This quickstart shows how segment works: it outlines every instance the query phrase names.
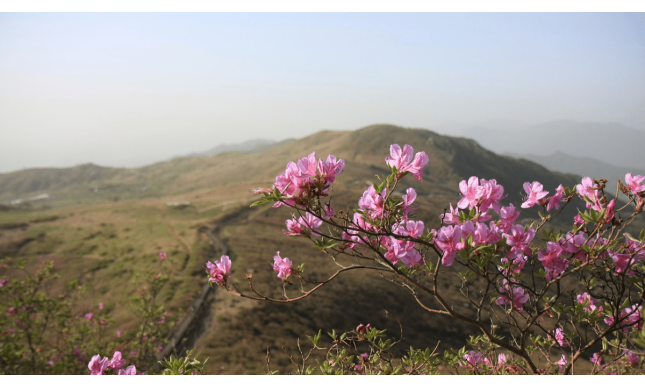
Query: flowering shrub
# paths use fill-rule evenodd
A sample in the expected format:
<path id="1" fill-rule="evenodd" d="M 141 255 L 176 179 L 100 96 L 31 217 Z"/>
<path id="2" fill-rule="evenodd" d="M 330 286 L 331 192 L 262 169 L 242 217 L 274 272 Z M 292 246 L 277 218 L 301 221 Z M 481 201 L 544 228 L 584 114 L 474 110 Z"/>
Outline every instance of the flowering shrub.
<path id="1" fill-rule="evenodd" d="M 592 360 L 594 372 L 642 372 L 642 352 L 636 348 L 633 337 L 643 326 L 642 310 L 645 281 L 645 229 L 636 236 L 624 231 L 644 209 L 645 177 L 628 174 L 618 188 L 628 203 L 619 208 L 615 199 L 605 195 L 606 181 L 586 177 L 575 187 L 558 186 L 552 195 L 537 181 L 524 183 L 526 197 L 520 205 L 503 205 L 504 189 L 496 180 L 473 177 L 460 183 L 461 200 L 442 215 L 439 229 L 428 229 L 422 220 L 415 219 L 416 190 L 409 188 L 400 197 L 395 193 L 400 182 L 409 174 L 421 181 L 428 158 L 424 152 L 414 153 L 412 147 L 393 144 L 385 160 L 391 172 L 365 191 L 352 211 L 334 210 L 329 199 L 330 187 L 344 168 L 344 162 L 332 155 L 317 161 L 314 153 L 289 164 L 271 188 L 252 190 L 263 197 L 251 205 L 289 206 L 295 212 L 286 222 L 286 235 L 310 239 L 315 247 L 329 256 L 339 268 L 324 281 L 312 281 L 305 276 L 304 266 L 275 254 L 273 267 L 283 284 L 283 298 L 274 298 L 261 294 L 253 287 L 252 275 L 247 275 L 250 293 L 243 293 L 230 279 L 232 265 L 228 256 L 207 265 L 209 281 L 228 290 L 232 295 L 259 300 L 285 303 L 304 299 L 344 272 L 356 270 L 377 271 L 386 279 L 401 285 L 428 313 L 447 315 L 477 327 L 483 334 L 470 340 L 473 351 L 447 351 L 440 361 L 444 369 L 472 373 L 572 373 L 579 359 Z M 333 340 L 339 357 L 327 359 L 327 365 L 340 372 L 394 372 L 397 368 L 392 364 L 375 367 L 343 353 L 341 348 L 363 338 L 380 351 L 379 344 L 371 340 L 381 336 L 382 331 L 370 330 L 369 337 L 358 331 Z M 461 296 L 474 312 L 462 312 L 446 301 L 445 292 L 437 286 L 439 278 L 456 270 L 460 280 L 459 289 Z M 584 205 L 567 230 L 547 227 L 569 204 L 577 200 Z M 422 351 L 407 357 L 425 353 L 423 373 L 436 372 L 435 352 Z M 541 207 L 538 220 L 520 221 L 521 208 Z M 409 370 L 411 366 L 401 363 L 399 371 Z M 344 256 L 353 258 L 350 264 L 340 260 Z M 297 278 L 295 289 L 290 287 L 292 278 Z M 330 368 L 320 368 L 321 373 L 331 373 Z M 308 372 L 303 363 L 298 372 Z"/>
<path id="2" fill-rule="evenodd" d="M 16 262 L 8 258 L 0 261 L 0 266 L 12 277 L 0 279 L 0 374 L 88 374 L 103 374 L 111 372 L 129 375 L 135 374 L 138 370 L 151 370 L 158 365 L 157 358 L 158 348 L 165 343 L 170 323 L 166 322 L 165 308 L 158 300 L 159 293 L 168 281 L 167 269 L 162 262 L 166 254 L 162 254 L 158 271 L 150 270 L 137 276 L 137 295 L 132 298 L 130 308 L 142 321 L 135 331 L 125 333 L 116 328 L 110 316 L 113 308 L 99 302 L 94 307 L 79 309 L 79 305 L 87 298 L 87 288 L 77 280 L 70 281 L 60 290 L 56 290 L 59 285 L 58 276 L 52 273 L 53 261 L 46 261 L 33 273 L 27 270 L 26 261 Z M 112 359 L 102 358 L 96 353 L 113 353 Z M 128 366 L 122 354 L 127 354 Z"/>

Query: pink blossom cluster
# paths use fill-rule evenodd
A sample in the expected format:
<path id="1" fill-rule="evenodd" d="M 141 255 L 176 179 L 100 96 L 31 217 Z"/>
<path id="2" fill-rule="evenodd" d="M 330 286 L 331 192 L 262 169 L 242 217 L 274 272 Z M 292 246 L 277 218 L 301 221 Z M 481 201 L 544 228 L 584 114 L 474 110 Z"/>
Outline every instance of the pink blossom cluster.
<path id="1" fill-rule="evenodd" d="M 483 179 L 479 180 L 476 176 L 471 176 L 467 182 L 464 180 L 460 182 L 459 187 L 462 197 L 462 199 L 458 202 L 457 207 L 461 209 L 469 209 L 476 208 L 478 213 L 485 214 L 491 207 L 496 213 L 500 211 L 499 201 L 504 198 L 504 188 L 500 185 L 498 185 L 495 179 L 487 180 Z"/>
<path id="2" fill-rule="evenodd" d="M 601 212 L 605 209 L 604 222 L 606 223 L 610 222 L 614 218 L 615 214 L 614 212 L 616 201 L 613 199 L 604 205 L 601 199 L 600 186 L 594 183 L 590 177 L 583 178 L 581 184 L 576 185 L 576 189 L 581 199 L 586 200 L 586 208 Z M 627 175 L 631 177 L 631 173 Z"/>
<path id="3" fill-rule="evenodd" d="M 306 213 L 305 215 L 300 217 L 297 221 L 294 214 L 291 219 L 286 220 L 286 224 L 287 230 L 284 234 L 294 236 L 303 235 L 318 234 L 317 230 L 322 224 L 322 220 L 318 218 L 314 215 L 310 213 Z"/>
<path id="4" fill-rule="evenodd" d="M 503 295 L 497 299 L 496 304 L 501 305 L 508 304 L 512 304 L 515 310 L 520 313 L 523 311 L 523 304 L 529 300 L 529 294 L 525 294 L 525 290 L 519 286 L 513 286 L 505 280 L 504 286 L 499 288 L 499 292 Z"/>
<path id="5" fill-rule="evenodd" d="M 118 375 L 136 375 L 136 367 L 133 365 L 128 366 L 126 369 L 122 369 L 126 362 L 122 357 L 122 353 L 119 351 L 115 351 L 111 360 L 106 357 L 102 358 L 98 354 L 92 357 L 88 364 L 88 368 L 92 375 L 105 375 L 106 370 L 119 370 Z"/>
<path id="6" fill-rule="evenodd" d="M 576 302 L 584 306 L 583 310 L 586 312 L 595 312 L 599 317 L 603 311 L 603 306 L 595 306 L 594 301 L 589 294 L 586 292 L 582 294 L 576 296 Z"/>
<path id="7" fill-rule="evenodd" d="M 566 257 L 560 244 L 553 242 L 547 242 L 547 246 L 546 253 L 539 249 L 538 254 L 538 259 L 543 265 L 546 271 L 545 279 L 550 280 L 559 276 L 566 270 L 570 262 Z"/>
<path id="8" fill-rule="evenodd" d="M 508 365 L 508 361 L 507 357 L 505 353 L 499 353 L 497 359 L 497 365 L 487 357 L 486 357 L 480 352 L 470 351 L 465 354 L 463 358 L 465 361 L 465 366 L 473 368 L 476 368 L 481 371 L 483 366 L 494 368 L 505 367 Z"/>
<path id="9" fill-rule="evenodd" d="M 321 195 L 325 195 L 328 191 L 329 187 L 335 180 L 336 176 L 343 171 L 345 163 L 343 159 L 337 159 L 332 155 L 328 155 L 326 162 L 321 159 L 316 161 L 315 152 L 311 152 L 307 157 L 300 158 L 297 163 L 289 162 L 284 172 L 278 176 L 276 178 L 273 188 L 278 189 L 281 194 L 290 198 L 298 198 L 305 192 L 315 186 L 319 186 Z M 294 207 L 296 201 L 293 199 L 289 199 L 284 202 Z M 283 204 L 279 200 L 273 207 L 278 207 Z M 255 191 L 255 193 L 265 192 L 264 190 Z"/>
<path id="10" fill-rule="evenodd" d="M 627 189 L 632 193 L 637 196 L 645 191 L 645 184 L 643 184 L 645 177 L 640 175 L 634 176 L 630 172 L 625 177 L 625 181 Z"/>
<path id="11" fill-rule="evenodd" d="M 629 326 L 635 331 L 640 331 L 643 327 L 642 305 L 641 307 L 636 304 L 626 308 L 622 310 L 619 314 L 618 319 L 620 321 L 617 326 L 623 327 L 623 331 L 626 335 L 629 331 Z M 606 324 L 611 325 L 615 323 L 615 318 L 613 315 L 605 318 L 604 321 Z"/>
<path id="12" fill-rule="evenodd" d="M 222 255 L 220 260 L 216 261 L 212 264 L 210 261 L 206 263 L 207 271 L 209 278 L 209 282 L 213 283 L 214 281 L 217 285 L 224 286 L 231 272 L 231 262 L 230 258 L 226 255 Z"/>
<path id="13" fill-rule="evenodd" d="M 278 273 L 278 278 L 280 278 L 284 281 L 287 281 L 288 277 L 295 271 L 292 267 L 292 263 L 289 259 L 285 257 L 284 259 L 280 256 L 280 252 L 277 251 L 274 257 L 274 262 L 273 267 L 274 271 Z"/>
<path id="14" fill-rule="evenodd" d="M 410 172 L 417 180 L 422 181 L 423 172 L 422 168 L 428 163 L 429 159 L 425 152 L 417 152 L 413 158 L 414 151 L 412 146 L 406 144 L 403 149 L 397 144 L 392 144 L 390 147 L 390 156 L 385 159 L 386 163 L 391 167 L 395 167 L 397 170 L 397 179 Z"/>
<path id="15" fill-rule="evenodd" d="M 568 347 L 568 343 L 563 330 L 562 328 L 556 328 L 556 329 L 552 331 L 548 331 L 549 339 L 554 340 L 561 347 Z"/>
<path id="16" fill-rule="evenodd" d="M 382 243 L 386 250 L 385 257 L 395 266 L 400 259 L 409 268 L 423 264 L 423 258 L 419 251 L 414 248 L 415 242 L 395 237 L 382 238 Z M 400 236 L 409 237 L 414 239 L 418 239 L 423 235 L 424 229 L 424 223 L 420 221 L 407 220 L 409 221 L 395 225 L 394 233 Z"/>

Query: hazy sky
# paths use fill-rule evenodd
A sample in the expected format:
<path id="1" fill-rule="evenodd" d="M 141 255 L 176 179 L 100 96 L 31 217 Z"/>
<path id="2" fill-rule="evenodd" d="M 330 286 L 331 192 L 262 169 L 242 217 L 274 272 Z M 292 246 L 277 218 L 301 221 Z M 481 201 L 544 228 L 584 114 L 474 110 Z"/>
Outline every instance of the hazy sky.
<path id="1" fill-rule="evenodd" d="M 277 139 L 302 137 L 322 129 L 354 129 L 378 122 L 436 129 L 449 122 L 472 123 L 504 119 L 536 124 L 553 120 L 610 121 L 645 130 L 645 14 L 596 13 L 592 14 L 447 14 L 443 13 L 317 14 L 239 14 L 215 13 L 192 14 L 0 14 L 0 173 L 30 167 L 71 166 L 88 162 L 112 166 L 137 166 L 211 148 L 216 145 L 258 138 Z"/>

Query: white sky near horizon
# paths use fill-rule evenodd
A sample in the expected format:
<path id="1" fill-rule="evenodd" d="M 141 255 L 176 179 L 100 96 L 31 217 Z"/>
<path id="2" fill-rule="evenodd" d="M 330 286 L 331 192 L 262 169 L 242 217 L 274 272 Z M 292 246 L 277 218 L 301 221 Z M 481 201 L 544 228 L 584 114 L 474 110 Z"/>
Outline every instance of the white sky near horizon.
<path id="1" fill-rule="evenodd" d="M 0 13 L 0 173 L 34 167 L 65 167 L 90 162 L 107 166 L 138 166 L 227 144 L 260 138 L 277 140 L 303 137 L 323 129 L 355 129 L 376 123 L 433 129 L 486 123 L 513 127 L 513 121 L 530 125 L 556 120 L 616 122 L 645 131 L 645 13 L 633 13 L 197 13 Z"/>

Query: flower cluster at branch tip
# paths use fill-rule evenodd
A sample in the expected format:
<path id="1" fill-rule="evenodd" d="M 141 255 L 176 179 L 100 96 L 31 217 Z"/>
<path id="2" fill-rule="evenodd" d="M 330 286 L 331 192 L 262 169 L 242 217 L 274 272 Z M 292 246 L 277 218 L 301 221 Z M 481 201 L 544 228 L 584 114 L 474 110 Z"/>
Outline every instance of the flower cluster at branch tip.
<path id="1" fill-rule="evenodd" d="M 280 253 L 281 252 L 277 251 L 274 257 L 274 261 L 273 266 L 274 271 L 278 273 L 278 278 L 280 278 L 284 281 L 287 281 L 288 277 L 295 271 L 292 267 L 292 262 L 286 256 L 284 259 L 280 257 Z"/>
<path id="2" fill-rule="evenodd" d="M 423 174 L 422 168 L 428 163 L 429 159 L 425 152 L 417 152 L 413 158 L 414 151 L 412 146 L 406 144 L 403 149 L 397 144 L 392 144 L 390 147 L 390 156 L 385 159 L 386 163 L 391 167 L 397 168 L 398 175 L 396 176 L 400 177 L 410 172 L 417 180 L 421 181 Z"/>
<path id="3" fill-rule="evenodd" d="M 298 160 L 297 163 L 289 162 L 284 172 L 277 177 L 272 189 L 277 189 L 280 194 L 288 198 L 283 202 L 291 206 L 295 205 L 296 201 L 301 202 L 308 200 L 312 192 L 315 191 L 320 195 L 326 196 L 330 186 L 335 180 L 336 176 L 343 171 L 345 163 L 343 159 L 337 159 L 332 155 L 328 155 L 326 161 L 320 159 L 316 163 L 315 151 L 310 154 Z M 278 207 L 282 205 L 282 200 L 275 203 L 274 207 Z M 266 190 L 256 190 L 252 193 L 259 193 L 266 192 Z"/>
<path id="4" fill-rule="evenodd" d="M 223 255 L 220 260 L 213 263 L 209 262 L 206 263 L 207 271 L 209 275 L 209 279 L 210 283 L 215 282 L 217 285 L 224 286 L 231 272 L 231 260 L 227 255 Z"/>
<path id="5" fill-rule="evenodd" d="M 122 369 L 126 362 L 122 357 L 122 353 L 119 351 L 115 351 L 111 360 L 106 357 L 101 358 L 98 354 L 92 357 L 88 364 L 88 368 L 91 375 L 105 375 L 105 371 L 112 370 L 118 371 L 118 375 L 137 375 L 135 365 L 129 365 L 126 369 Z"/>
<path id="6" fill-rule="evenodd" d="M 548 331 L 549 337 L 550 339 L 555 341 L 560 347 L 568 347 L 568 343 L 564 334 L 564 332 L 562 328 L 557 328 L 553 331 Z"/>
<path id="7" fill-rule="evenodd" d="M 523 304 L 529 300 L 529 295 L 524 293 L 525 292 L 523 288 L 518 286 L 512 286 L 505 280 L 504 286 L 499 288 L 499 292 L 503 295 L 499 297 L 496 302 L 499 305 L 509 304 L 511 303 L 516 311 L 521 313 L 523 310 Z"/>
<path id="8" fill-rule="evenodd" d="M 286 220 L 287 232 L 284 232 L 285 235 L 289 235 L 294 236 L 303 235 L 318 234 L 317 230 L 322 224 L 322 220 L 318 218 L 310 213 L 306 213 L 303 217 L 302 215 L 296 222 L 295 215 L 290 219 Z"/>

